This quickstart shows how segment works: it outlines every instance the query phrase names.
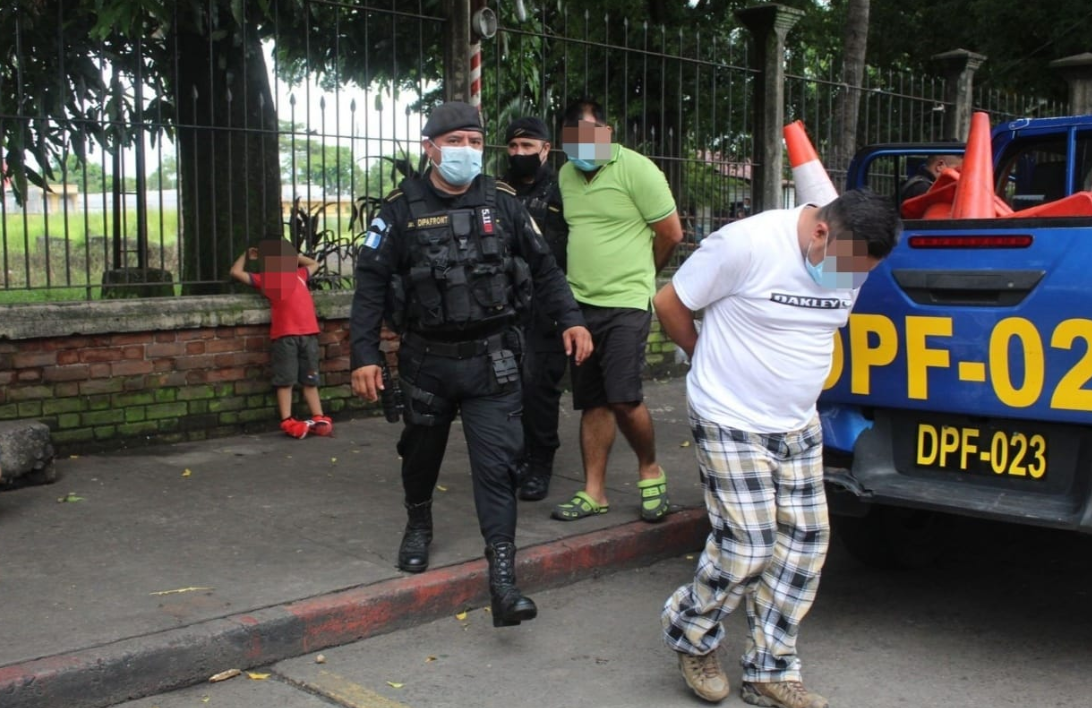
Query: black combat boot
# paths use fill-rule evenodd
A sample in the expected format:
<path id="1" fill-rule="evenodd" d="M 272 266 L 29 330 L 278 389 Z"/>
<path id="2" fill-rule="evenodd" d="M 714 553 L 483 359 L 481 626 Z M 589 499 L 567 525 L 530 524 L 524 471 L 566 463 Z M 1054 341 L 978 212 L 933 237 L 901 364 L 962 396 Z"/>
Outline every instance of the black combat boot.
<path id="1" fill-rule="evenodd" d="M 537 607 L 531 599 L 524 596 L 516 586 L 515 565 L 515 545 L 510 542 L 499 542 L 486 547 L 485 554 L 489 564 L 489 581 L 491 597 L 491 611 L 494 627 L 519 625 L 521 621 L 534 619 L 537 615 Z"/>
<path id="2" fill-rule="evenodd" d="M 530 471 L 521 485 L 519 491 L 519 499 L 527 501 L 538 501 L 544 499 L 548 495 L 551 476 L 547 473 Z"/>
<path id="3" fill-rule="evenodd" d="M 427 569 L 429 561 L 428 550 L 433 534 L 433 528 L 431 511 L 432 499 L 416 504 L 405 504 L 408 515 L 408 519 L 398 554 L 398 568 L 404 571 L 412 573 L 420 573 Z"/>
<path id="4" fill-rule="evenodd" d="M 543 499 L 548 495 L 552 469 L 552 454 L 550 461 L 535 459 L 531 459 L 523 463 L 519 480 L 519 489 L 518 493 L 519 499 L 527 501 L 538 501 Z"/>

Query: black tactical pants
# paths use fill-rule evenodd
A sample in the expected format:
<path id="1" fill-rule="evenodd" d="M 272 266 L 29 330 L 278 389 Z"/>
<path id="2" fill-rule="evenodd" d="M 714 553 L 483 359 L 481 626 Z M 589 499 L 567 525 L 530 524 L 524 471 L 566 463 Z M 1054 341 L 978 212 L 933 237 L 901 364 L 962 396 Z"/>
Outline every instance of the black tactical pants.
<path id="1" fill-rule="evenodd" d="M 558 433 L 560 400 L 562 393 L 561 381 L 565 374 L 567 359 L 559 333 L 555 330 L 544 332 L 538 327 L 527 329 L 527 350 L 524 360 L 523 393 L 523 428 L 525 444 L 524 458 L 534 472 L 551 473 L 554 456 L 560 444 Z"/>
<path id="2" fill-rule="evenodd" d="M 426 344 L 407 334 L 399 349 L 399 373 L 402 384 L 405 426 L 399 444 L 405 500 L 409 504 L 421 503 L 432 498 L 443 459 L 453 418 L 460 412 L 469 454 L 476 510 L 482 535 L 487 544 L 515 540 L 516 516 L 516 464 L 523 445 L 521 414 L 521 388 L 516 354 L 497 341 L 474 348 L 474 343 L 467 343 L 465 352 L 452 352 L 457 346 L 450 343 Z M 508 380 L 498 382 L 498 371 Z"/>

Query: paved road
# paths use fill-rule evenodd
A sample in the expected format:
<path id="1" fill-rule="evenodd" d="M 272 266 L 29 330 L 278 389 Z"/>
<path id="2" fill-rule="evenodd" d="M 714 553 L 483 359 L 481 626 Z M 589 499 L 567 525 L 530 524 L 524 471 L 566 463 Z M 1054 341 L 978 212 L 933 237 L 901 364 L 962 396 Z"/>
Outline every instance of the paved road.
<path id="1" fill-rule="evenodd" d="M 833 548 L 816 606 L 804 626 L 800 644 L 809 686 L 827 696 L 835 708 L 944 708 L 1089 706 L 1092 680 L 1092 538 L 1035 529 L 963 521 L 954 529 L 948 553 L 928 571 L 875 571 L 860 566 L 837 545 Z M 659 637 L 658 610 L 665 597 L 691 574 L 694 557 L 680 557 L 637 570 L 621 572 L 537 595 L 541 618 L 514 629 L 494 630 L 483 610 L 325 651 L 322 664 L 314 653 L 262 669 L 264 681 L 241 677 L 123 704 L 123 708 L 318 708 L 331 705 L 358 708 L 466 708 L 472 706 L 516 708 L 658 706 L 670 707 L 704 705 L 687 691 Z M 729 639 L 722 649 L 725 668 L 737 686 L 745 623 L 740 614 L 729 619 Z M 744 706 L 734 693 L 723 705 Z"/>

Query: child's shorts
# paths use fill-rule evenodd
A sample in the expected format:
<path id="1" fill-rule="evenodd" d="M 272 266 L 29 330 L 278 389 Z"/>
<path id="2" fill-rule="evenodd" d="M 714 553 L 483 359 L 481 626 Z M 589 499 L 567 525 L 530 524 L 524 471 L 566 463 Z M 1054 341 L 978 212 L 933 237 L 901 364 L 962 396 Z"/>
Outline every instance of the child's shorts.
<path id="1" fill-rule="evenodd" d="M 318 338 L 314 335 L 303 336 L 286 336 L 273 340 L 271 344 L 272 376 L 272 384 L 277 387 L 288 387 L 298 383 L 304 386 L 319 386 L 319 357 Z"/>

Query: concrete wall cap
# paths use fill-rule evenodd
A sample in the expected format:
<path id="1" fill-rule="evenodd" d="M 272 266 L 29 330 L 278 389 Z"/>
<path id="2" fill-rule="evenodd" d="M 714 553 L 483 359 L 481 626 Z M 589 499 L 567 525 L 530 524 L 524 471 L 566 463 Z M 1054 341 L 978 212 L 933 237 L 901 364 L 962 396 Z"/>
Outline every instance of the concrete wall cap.
<path id="1" fill-rule="evenodd" d="M 0 341 L 135 332 L 175 330 L 204 327 L 258 325 L 269 324 L 269 305 L 262 296 L 248 293 L 244 294 L 108 300 L 0 305 Z M 348 317 L 353 291 L 313 292 L 317 313 L 321 319 L 342 319 Z"/>

